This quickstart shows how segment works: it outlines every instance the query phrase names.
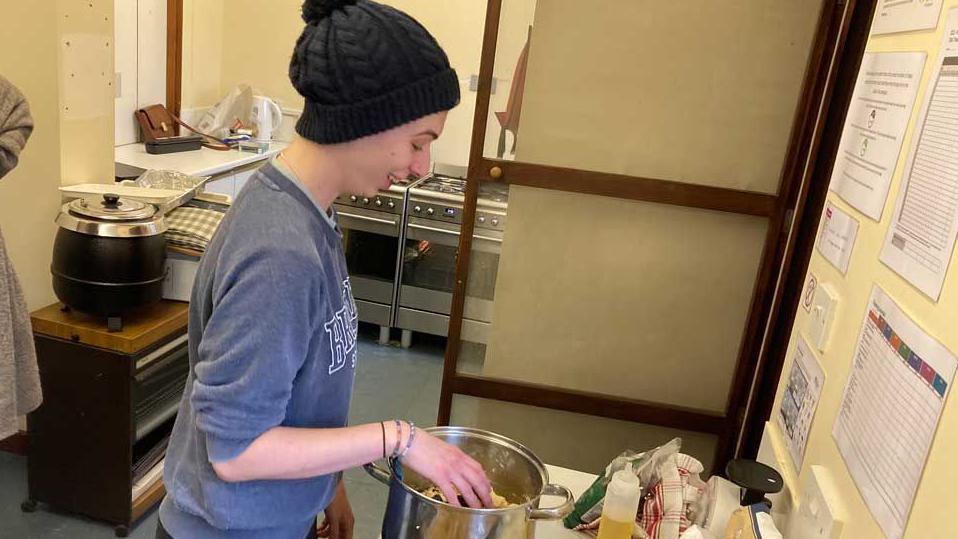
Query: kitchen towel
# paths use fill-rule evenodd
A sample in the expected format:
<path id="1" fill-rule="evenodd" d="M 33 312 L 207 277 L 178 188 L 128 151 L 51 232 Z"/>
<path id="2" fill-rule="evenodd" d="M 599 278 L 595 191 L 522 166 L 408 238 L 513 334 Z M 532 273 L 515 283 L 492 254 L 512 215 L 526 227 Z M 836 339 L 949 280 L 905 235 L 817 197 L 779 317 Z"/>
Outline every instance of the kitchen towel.
<path id="1" fill-rule="evenodd" d="M 167 227 L 166 238 L 170 244 L 205 252 L 208 245 L 224 216 L 222 212 L 211 209 L 183 206 L 172 211 L 166 217 Z"/>

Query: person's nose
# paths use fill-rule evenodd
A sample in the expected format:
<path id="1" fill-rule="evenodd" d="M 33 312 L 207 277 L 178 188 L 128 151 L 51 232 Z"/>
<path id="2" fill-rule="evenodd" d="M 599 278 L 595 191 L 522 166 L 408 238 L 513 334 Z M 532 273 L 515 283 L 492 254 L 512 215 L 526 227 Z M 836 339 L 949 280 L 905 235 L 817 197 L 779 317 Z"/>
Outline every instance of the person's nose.
<path id="1" fill-rule="evenodd" d="M 431 148 L 428 146 L 421 151 L 415 153 L 413 162 L 410 168 L 411 173 L 417 177 L 423 177 L 429 172 L 431 160 Z"/>

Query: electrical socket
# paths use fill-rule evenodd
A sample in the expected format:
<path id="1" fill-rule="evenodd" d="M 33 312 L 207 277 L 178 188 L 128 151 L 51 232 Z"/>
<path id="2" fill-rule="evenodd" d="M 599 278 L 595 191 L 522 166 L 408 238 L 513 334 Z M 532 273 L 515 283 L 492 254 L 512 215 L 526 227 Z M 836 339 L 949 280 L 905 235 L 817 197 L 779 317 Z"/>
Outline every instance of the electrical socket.
<path id="1" fill-rule="evenodd" d="M 827 284 L 821 284 L 815 293 L 811 308 L 806 325 L 806 332 L 810 342 L 815 346 L 818 351 L 823 352 L 827 345 L 839 298 L 836 292 Z"/>
<path id="2" fill-rule="evenodd" d="M 798 508 L 792 514 L 789 524 L 788 533 L 784 536 L 805 539 L 840 539 L 842 531 L 845 511 L 838 496 L 838 491 L 827 469 L 818 465 L 811 465 L 804 483 Z"/>

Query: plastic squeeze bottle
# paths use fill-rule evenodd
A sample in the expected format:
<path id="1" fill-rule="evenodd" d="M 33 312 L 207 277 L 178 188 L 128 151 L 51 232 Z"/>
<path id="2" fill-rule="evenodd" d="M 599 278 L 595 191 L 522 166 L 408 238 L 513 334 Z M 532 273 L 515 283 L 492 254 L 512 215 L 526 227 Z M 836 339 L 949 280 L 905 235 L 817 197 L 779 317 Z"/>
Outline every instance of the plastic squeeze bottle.
<path id="1" fill-rule="evenodd" d="M 614 473 L 606 491 L 597 539 L 631 539 L 641 493 L 640 482 L 632 470 L 631 465 Z"/>

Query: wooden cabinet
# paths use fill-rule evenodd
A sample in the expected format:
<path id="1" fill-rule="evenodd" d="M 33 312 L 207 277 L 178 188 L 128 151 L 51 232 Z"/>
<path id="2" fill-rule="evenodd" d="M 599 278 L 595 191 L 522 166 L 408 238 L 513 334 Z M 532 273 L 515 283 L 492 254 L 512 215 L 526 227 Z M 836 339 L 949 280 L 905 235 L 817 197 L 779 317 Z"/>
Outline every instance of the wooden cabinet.
<path id="1" fill-rule="evenodd" d="M 81 514 L 114 524 L 117 536 L 125 536 L 134 522 L 163 497 L 164 491 L 159 467 L 153 470 L 152 481 L 140 481 L 134 494 L 135 479 L 152 466 L 144 466 L 162 457 L 188 373 L 187 329 L 188 307 L 187 303 L 164 301 L 140 313 L 125 317 L 122 332 L 108 332 L 105 320 L 62 309 L 58 303 L 31 313 L 44 399 L 42 406 L 28 416 L 28 497 L 22 509 L 32 512 L 40 501 L 55 510 Z"/>

